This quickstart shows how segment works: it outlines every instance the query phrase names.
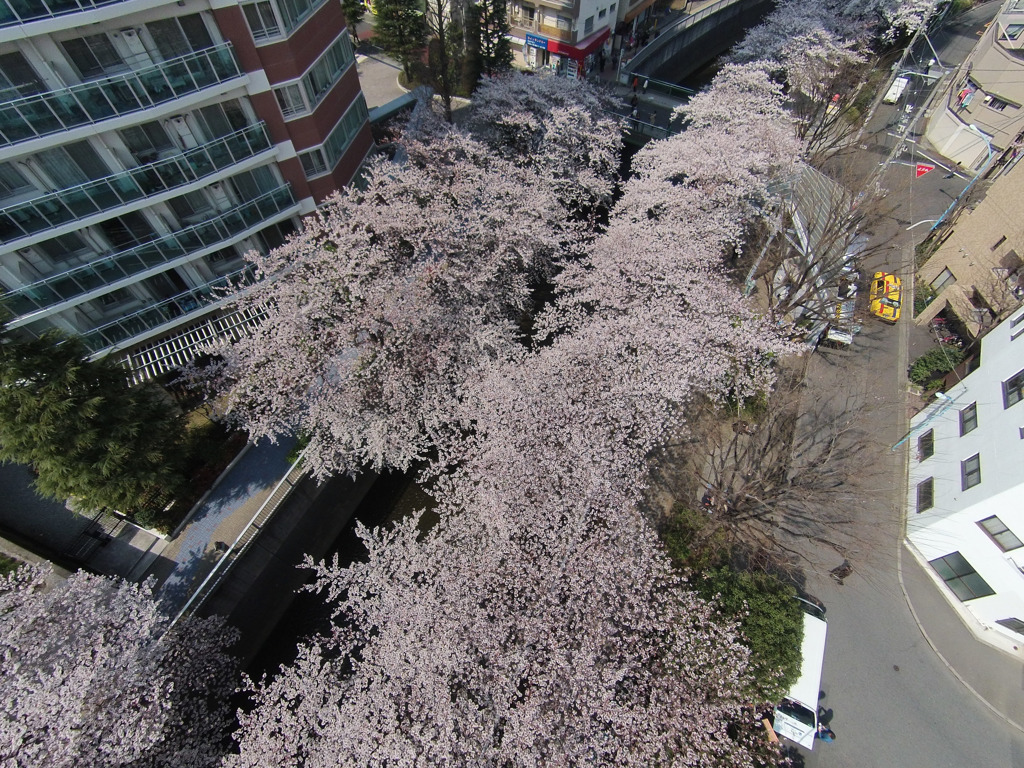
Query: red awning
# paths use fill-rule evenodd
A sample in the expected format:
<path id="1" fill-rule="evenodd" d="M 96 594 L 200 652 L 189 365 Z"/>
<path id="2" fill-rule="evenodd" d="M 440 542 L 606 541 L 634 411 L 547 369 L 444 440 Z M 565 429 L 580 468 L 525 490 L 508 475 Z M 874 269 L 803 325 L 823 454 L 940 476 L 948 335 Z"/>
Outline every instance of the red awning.
<path id="1" fill-rule="evenodd" d="M 610 35 L 610 27 L 605 28 L 583 41 L 577 46 L 572 45 L 552 39 L 548 40 L 548 51 L 568 57 L 580 62 L 583 62 L 586 56 L 594 52 Z"/>

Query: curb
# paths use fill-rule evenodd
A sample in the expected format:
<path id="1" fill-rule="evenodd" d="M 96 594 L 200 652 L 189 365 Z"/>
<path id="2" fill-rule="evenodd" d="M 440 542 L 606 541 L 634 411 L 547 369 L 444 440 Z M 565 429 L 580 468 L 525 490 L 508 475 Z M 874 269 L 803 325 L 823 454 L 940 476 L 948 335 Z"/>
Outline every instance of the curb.
<path id="1" fill-rule="evenodd" d="M 1024 734 L 1024 727 L 1010 718 L 989 701 L 963 677 L 940 651 L 923 626 L 911 601 L 904 582 L 902 561 L 905 543 L 901 541 L 897 554 L 897 576 L 904 599 L 920 632 L 936 656 L 958 681 L 988 709 L 1000 719 Z"/>
<path id="2" fill-rule="evenodd" d="M 167 541 L 174 540 L 184 529 L 188 525 L 199 510 L 205 503 L 212 492 L 217 488 L 224 478 L 247 453 L 254 444 L 250 439 L 243 447 L 236 456 L 220 474 L 211 486 L 193 506 L 189 512 L 167 539 Z"/>

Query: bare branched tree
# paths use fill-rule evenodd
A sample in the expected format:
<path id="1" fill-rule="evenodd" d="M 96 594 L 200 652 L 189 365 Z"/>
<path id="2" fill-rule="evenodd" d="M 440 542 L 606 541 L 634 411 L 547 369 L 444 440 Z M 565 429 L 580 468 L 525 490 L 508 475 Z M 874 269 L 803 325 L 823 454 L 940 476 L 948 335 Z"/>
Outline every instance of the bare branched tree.
<path id="1" fill-rule="evenodd" d="M 862 564 L 875 549 L 880 526 L 877 510 L 889 491 L 887 450 L 869 425 L 884 417 L 880 410 L 865 403 L 863 395 L 844 393 L 823 381 L 812 382 L 802 361 L 782 372 L 776 390 L 766 399 L 738 408 L 703 400 L 690 409 L 688 438 L 668 449 L 659 462 L 662 483 L 667 482 L 676 501 L 707 514 L 693 547 L 699 550 L 702 541 L 713 541 L 716 547 L 726 545 L 736 552 L 762 553 L 766 564 L 817 567 L 822 547 L 842 558 Z"/>

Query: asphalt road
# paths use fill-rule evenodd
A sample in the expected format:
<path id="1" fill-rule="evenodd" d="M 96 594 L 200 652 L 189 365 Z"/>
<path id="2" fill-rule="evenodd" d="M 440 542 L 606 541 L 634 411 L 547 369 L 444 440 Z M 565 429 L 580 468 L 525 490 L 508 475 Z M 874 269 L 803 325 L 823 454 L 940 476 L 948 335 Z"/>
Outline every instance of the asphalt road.
<path id="1" fill-rule="evenodd" d="M 835 552 L 821 547 L 811 553 L 819 563 L 807 571 L 807 588 L 828 606 L 829 631 L 820 704 L 833 710 L 834 743 L 818 743 L 812 753 L 802 753 L 809 768 L 966 768 L 1024 768 L 1024 733 L 997 718 L 953 676 L 927 643 L 912 616 L 899 581 L 902 506 L 905 480 L 904 452 L 889 450 L 908 428 L 904 382 L 910 333 L 920 334 L 907 315 L 896 328 L 869 322 L 847 356 L 819 352 L 810 363 L 814 392 L 835 392 L 837 402 L 852 393 L 874 441 L 868 463 L 883 481 L 868 483 L 863 533 L 849 554 L 854 573 L 841 586 L 828 577 L 827 566 L 840 562 Z M 927 235 L 928 223 L 907 229 L 921 220 L 937 219 L 972 178 L 969 173 L 946 178 L 942 159 L 911 140 L 900 145 L 899 122 L 907 102 L 915 105 L 906 138 L 917 140 L 924 129 L 923 108 L 928 98 L 924 79 L 918 78 L 898 106 L 881 105 L 865 131 L 857 166 L 865 174 L 885 162 L 879 184 L 887 190 L 892 213 L 872 235 L 873 255 L 861 266 L 864 273 L 879 269 L 906 274 L 913 272 L 913 246 Z M 944 65 L 951 68 L 962 61 L 977 40 L 978 29 L 994 15 L 998 3 L 990 3 L 970 12 L 932 39 Z M 915 172 L 918 161 L 936 165 L 936 170 L 918 177 Z"/>

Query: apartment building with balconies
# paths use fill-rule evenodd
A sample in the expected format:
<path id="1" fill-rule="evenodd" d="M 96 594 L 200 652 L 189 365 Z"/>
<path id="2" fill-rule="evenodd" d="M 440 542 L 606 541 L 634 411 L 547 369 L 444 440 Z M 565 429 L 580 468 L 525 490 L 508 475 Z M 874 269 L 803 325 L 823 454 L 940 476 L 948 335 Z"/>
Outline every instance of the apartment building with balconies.
<path id="1" fill-rule="evenodd" d="M 373 146 L 348 31 L 337 0 L 0 0 L 0 286 L 11 329 L 33 337 L 52 329 L 82 337 L 93 354 L 124 357 L 139 376 L 153 375 L 186 362 L 200 344 L 218 334 L 235 333 L 251 319 L 226 312 L 220 287 L 255 279 L 242 255 L 277 247 L 331 191 L 350 183 Z"/>

